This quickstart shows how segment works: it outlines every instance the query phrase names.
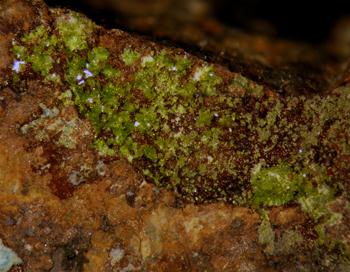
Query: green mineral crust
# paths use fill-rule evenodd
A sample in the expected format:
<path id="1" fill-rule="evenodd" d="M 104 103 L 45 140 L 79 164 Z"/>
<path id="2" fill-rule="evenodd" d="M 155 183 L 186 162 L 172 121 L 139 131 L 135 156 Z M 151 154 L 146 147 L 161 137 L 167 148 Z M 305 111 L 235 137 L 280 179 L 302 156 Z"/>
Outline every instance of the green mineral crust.
<path id="1" fill-rule="evenodd" d="M 334 152 L 343 156 L 349 155 L 349 88 L 337 88 L 333 93 L 309 96 L 283 96 L 238 74 L 223 72 L 219 66 L 196 60 L 185 53 L 181 54 L 169 49 L 149 50 L 145 54 L 140 48 L 124 47 L 117 56 L 111 54 L 107 48 L 102 47 L 90 36 L 99 29 L 92 22 L 78 14 L 71 12 L 58 17 L 52 27 L 41 25 L 13 42 L 14 66 L 14 83 L 27 72 L 41 76 L 45 82 L 59 86 L 64 90 L 60 96 L 60 106 L 64 107 L 68 103 L 74 103 L 82 116 L 90 121 L 95 131 L 94 147 L 104 156 L 116 156 L 128 160 L 149 180 L 160 186 L 171 189 L 186 200 L 197 202 L 222 200 L 234 203 L 260 205 L 282 205 L 300 199 L 303 204 L 306 200 L 304 190 L 311 190 L 314 194 L 325 186 L 333 191 L 339 189 L 336 182 L 341 179 L 332 158 L 327 159 L 327 152 Z M 117 57 L 119 66 L 114 65 Z"/>
<path id="2" fill-rule="evenodd" d="M 186 201 L 200 203 L 222 201 L 263 210 L 271 207 L 298 203 L 301 208 L 314 223 L 321 245 L 327 241 L 327 228 L 342 221 L 342 214 L 332 211 L 331 204 L 337 196 L 349 197 L 347 183 L 349 176 L 350 138 L 350 87 L 339 87 L 333 90 L 316 94 L 285 95 L 255 82 L 240 74 L 227 71 L 224 67 L 206 62 L 177 49 L 122 43 L 112 50 L 104 46 L 97 37 L 103 30 L 84 17 L 74 12 L 59 14 L 51 25 L 41 25 L 13 40 L 13 86 L 32 77 L 41 77 L 43 83 L 61 89 L 53 112 L 74 104 L 81 117 L 89 121 L 94 131 L 94 140 L 92 144 L 101 157 L 122 159 L 127 161 L 150 182 L 173 191 L 180 198 Z M 77 144 L 71 140 L 74 124 L 44 114 L 22 127 L 21 132 L 34 130 L 39 141 L 47 136 L 39 127 L 49 124 L 61 134 L 57 144 L 65 148 L 74 149 Z M 259 231 L 259 242 L 265 246 L 269 255 L 282 250 L 286 251 L 302 241 L 301 234 L 293 229 L 283 234 L 280 245 L 274 239 L 274 232 L 265 212 Z M 338 241 L 333 245 L 344 245 L 343 241 Z"/>

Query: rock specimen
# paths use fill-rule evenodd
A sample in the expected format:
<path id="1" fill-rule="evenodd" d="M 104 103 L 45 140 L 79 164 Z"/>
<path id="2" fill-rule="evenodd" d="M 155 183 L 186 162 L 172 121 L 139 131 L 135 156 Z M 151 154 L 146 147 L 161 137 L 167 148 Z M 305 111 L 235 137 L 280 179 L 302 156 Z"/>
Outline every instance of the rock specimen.
<path id="1" fill-rule="evenodd" d="M 307 46 L 286 43 L 285 47 L 309 53 L 305 58 L 306 62 L 322 63 L 324 67 L 314 70 L 311 66 L 291 63 L 292 56 L 285 56 L 286 66 L 282 61 L 273 59 L 272 48 L 283 48 L 283 41 L 274 46 L 267 40 L 266 58 L 257 57 L 259 49 L 247 45 L 255 54 L 238 58 L 230 56 L 205 59 L 200 53 L 196 56 L 182 49 L 163 45 L 119 30 L 108 30 L 96 25 L 83 15 L 66 9 L 49 9 L 40 1 L 19 1 L 5 0 L 0 5 L 0 185 L 0 231 L 2 241 L 24 261 L 15 271 L 189 271 L 276 271 L 325 270 L 344 271 L 349 270 L 350 222 L 349 204 L 350 152 L 350 88 L 347 84 L 346 60 L 332 62 L 320 55 L 314 55 Z"/>

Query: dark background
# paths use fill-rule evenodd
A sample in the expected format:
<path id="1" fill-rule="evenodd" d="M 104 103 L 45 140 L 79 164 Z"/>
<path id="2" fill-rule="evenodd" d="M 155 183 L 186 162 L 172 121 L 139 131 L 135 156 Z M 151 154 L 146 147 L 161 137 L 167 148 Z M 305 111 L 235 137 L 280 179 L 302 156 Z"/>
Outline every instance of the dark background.
<path id="1" fill-rule="evenodd" d="M 328 38 L 330 32 L 336 21 L 345 16 L 350 14 L 350 1 L 328 0 L 311 1 L 305 0 L 282 0 L 278 1 L 266 0 L 222 0 L 214 1 L 207 0 L 211 3 L 212 9 L 211 13 L 217 20 L 227 25 L 241 28 L 251 32 L 256 32 L 263 31 L 258 27 L 264 24 L 264 31 L 269 31 L 278 37 L 309 42 L 317 44 L 322 42 Z M 117 13 L 112 9 L 102 5 L 101 2 L 106 1 L 129 1 L 127 0 L 78 0 L 74 1 L 68 0 L 46 0 L 48 5 L 58 7 L 68 7 L 74 10 L 81 11 L 100 24 L 111 27 L 120 27 L 127 30 L 127 26 L 119 25 L 115 18 L 121 15 Z M 183 16 L 191 16 L 184 13 Z"/>
<path id="2" fill-rule="evenodd" d="M 251 19 L 262 19 L 267 21 L 272 24 L 277 31 L 278 36 L 286 38 L 307 41 L 316 43 L 324 41 L 328 36 L 331 29 L 338 20 L 343 17 L 350 14 L 350 1 L 341 1 L 335 0 L 331 1 L 325 0 L 313 1 L 305 0 L 277 1 L 255 0 L 245 0 L 231 1 L 227 0 L 225 4 L 220 12 L 224 21 L 229 24 L 235 24 L 247 28 Z"/>

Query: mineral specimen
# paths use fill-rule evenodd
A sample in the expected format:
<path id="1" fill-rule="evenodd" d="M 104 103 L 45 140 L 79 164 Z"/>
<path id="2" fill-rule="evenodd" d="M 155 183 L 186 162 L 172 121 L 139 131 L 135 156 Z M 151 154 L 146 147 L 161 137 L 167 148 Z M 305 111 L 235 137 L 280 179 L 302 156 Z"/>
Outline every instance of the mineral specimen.
<path id="1" fill-rule="evenodd" d="M 338 63 L 323 60 L 324 69 L 314 70 L 308 66 L 294 66 L 283 51 L 276 54 L 286 62 L 272 60 L 273 41 L 265 40 L 265 58 L 257 57 L 261 52 L 246 42 L 247 53 L 241 58 L 205 58 L 182 49 L 163 45 L 119 30 L 108 30 L 96 25 L 84 15 L 65 9 L 49 9 L 40 1 L 6 1 L 0 4 L 0 45 L 2 61 L 0 65 L 0 199 L 0 237 L 22 258 L 24 271 L 164 271 L 172 268 L 176 271 L 200 270 L 227 271 L 270 271 L 321 270 L 346 271 L 349 267 L 350 212 L 349 208 L 350 108 L 349 100 L 350 92 L 343 60 Z M 322 57 L 314 54 L 307 46 L 280 41 L 276 48 L 284 47 L 307 52 L 305 62 L 321 63 Z M 227 36 L 236 41 L 248 38 L 243 36 Z M 230 42 L 223 46 L 230 49 Z"/>

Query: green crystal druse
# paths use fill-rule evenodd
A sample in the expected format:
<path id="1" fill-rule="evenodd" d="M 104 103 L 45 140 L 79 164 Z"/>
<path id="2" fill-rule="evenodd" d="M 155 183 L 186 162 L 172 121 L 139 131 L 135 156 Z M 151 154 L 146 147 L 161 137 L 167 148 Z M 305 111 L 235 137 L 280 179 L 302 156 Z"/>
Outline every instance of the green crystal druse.
<path id="1" fill-rule="evenodd" d="M 95 133 L 93 145 L 101 156 L 114 156 L 127 160 L 150 181 L 157 185 L 173 190 L 182 199 L 198 203 L 220 201 L 260 208 L 298 203 L 303 211 L 314 221 L 321 245 L 328 244 L 327 228 L 340 223 L 343 215 L 330 209 L 332 201 L 343 194 L 341 173 L 349 167 L 340 159 L 350 157 L 350 107 L 349 103 L 350 87 L 339 88 L 329 95 L 286 97 L 272 92 L 239 74 L 220 72 L 221 67 L 207 63 L 175 50 L 162 50 L 133 48 L 132 43 L 114 53 L 103 47 L 95 40 L 98 27 L 84 17 L 73 12 L 58 15 L 52 26 L 41 25 L 27 34 L 14 40 L 12 50 L 14 55 L 13 72 L 13 86 L 30 77 L 40 77 L 44 84 L 56 85 L 61 91 L 54 111 L 74 104 L 81 116 L 90 121 Z M 72 140 L 76 124 L 56 118 L 57 114 L 46 116 L 44 112 L 41 117 L 22 126 L 23 134 L 34 130 L 38 141 L 48 137 L 51 128 L 61 135 L 56 142 L 61 148 L 76 149 L 76 142 Z M 301 234 L 294 230 L 287 231 L 278 243 L 274 236 L 272 227 L 266 214 L 259 229 L 259 242 L 266 247 L 264 253 L 289 252 L 291 248 L 302 243 Z M 48 129 L 39 130 L 47 124 L 53 124 Z M 329 154 L 334 154 L 335 158 L 330 159 Z"/>
<path id="2" fill-rule="evenodd" d="M 238 74 L 222 77 L 216 66 L 196 60 L 184 53 L 179 54 L 166 50 L 141 52 L 129 46 L 123 49 L 114 57 L 108 49 L 97 45 L 94 33 L 98 27 L 84 17 L 74 12 L 59 15 L 52 26 L 41 25 L 13 42 L 14 64 L 14 85 L 25 74 L 41 76 L 46 84 L 54 84 L 66 90 L 59 95 L 60 107 L 74 104 L 82 116 L 88 119 L 94 128 L 95 136 L 94 146 L 102 156 L 118 156 L 126 159 L 155 184 L 172 189 L 179 195 L 188 200 L 198 202 L 219 200 L 256 206 L 271 206 L 299 202 L 307 213 L 316 219 L 319 212 L 313 206 L 314 199 L 322 198 L 325 186 L 333 191 L 329 177 L 325 174 L 318 178 L 322 180 L 309 187 L 315 176 L 310 169 L 316 165 L 313 158 L 317 144 L 326 149 L 333 145 L 340 130 L 347 131 L 349 127 L 349 106 L 346 102 L 348 89 L 340 89 L 338 95 L 326 97 L 316 96 L 310 99 L 266 94 L 263 87 Z M 340 151 L 346 154 L 350 149 L 346 141 L 337 139 L 341 144 Z M 325 141 L 321 144 L 317 136 L 327 127 Z M 320 169 L 324 172 L 326 165 L 319 164 Z M 117 60 L 120 64 L 118 70 L 114 64 Z M 74 144 L 68 144 L 68 148 L 74 148 Z M 330 127 L 329 119 L 335 120 Z M 70 131 L 63 127 L 59 131 Z M 335 107 L 343 109 L 334 112 Z M 292 164 L 299 165 L 295 170 Z"/>
<path id="3" fill-rule="evenodd" d="M 261 169 L 261 165 L 258 165 L 253 171 L 251 179 L 251 183 L 253 188 L 253 196 L 252 200 L 253 204 L 259 206 L 263 205 L 268 206 L 277 206 L 285 204 L 293 200 L 295 200 L 302 184 L 303 180 L 301 176 L 297 174 L 286 164 L 282 164 L 266 169 Z"/>

